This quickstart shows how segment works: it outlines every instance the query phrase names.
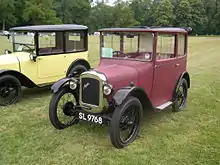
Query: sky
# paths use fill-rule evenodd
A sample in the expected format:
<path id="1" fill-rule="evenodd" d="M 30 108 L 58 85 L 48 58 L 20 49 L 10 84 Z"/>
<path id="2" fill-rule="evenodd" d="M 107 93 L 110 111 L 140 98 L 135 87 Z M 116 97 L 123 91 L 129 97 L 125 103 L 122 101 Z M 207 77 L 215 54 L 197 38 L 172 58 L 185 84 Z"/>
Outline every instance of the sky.
<path id="1" fill-rule="evenodd" d="M 113 5 L 113 3 L 117 0 L 108 0 L 108 3 L 106 4 Z M 103 0 L 96 0 L 95 2 L 99 1 L 100 2 Z M 124 1 L 125 1 L 126 0 L 124 0 Z"/>
<path id="2" fill-rule="evenodd" d="M 109 3 L 112 3 L 116 0 L 109 0 Z"/>

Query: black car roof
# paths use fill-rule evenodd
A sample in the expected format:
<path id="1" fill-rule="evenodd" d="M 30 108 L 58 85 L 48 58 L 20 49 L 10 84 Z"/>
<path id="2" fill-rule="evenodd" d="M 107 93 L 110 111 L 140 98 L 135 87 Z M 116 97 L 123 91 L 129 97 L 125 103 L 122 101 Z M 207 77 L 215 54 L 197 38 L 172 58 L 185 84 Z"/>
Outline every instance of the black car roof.
<path id="1" fill-rule="evenodd" d="M 176 27 L 148 27 L 142 26 L 144 27 L 140 27 L 126 28 L 111 28 L 99 29 L 100 32 L 157 32 L 174 33 L 186 33 L 192 30 L 192 29 L 188 27 L 184 28 Z"/>
<path id="2" fill-rule="evenodd" d="M 45 31 L 43 32 L 48 31 L 63 31 L 80 30 L 87 30 L 88 28 L 87 26 L 74 24 L 60 24 L 58 25 L 41 25 L 27 26 L 23 26 L 10 28 L 10 31 Z"/>

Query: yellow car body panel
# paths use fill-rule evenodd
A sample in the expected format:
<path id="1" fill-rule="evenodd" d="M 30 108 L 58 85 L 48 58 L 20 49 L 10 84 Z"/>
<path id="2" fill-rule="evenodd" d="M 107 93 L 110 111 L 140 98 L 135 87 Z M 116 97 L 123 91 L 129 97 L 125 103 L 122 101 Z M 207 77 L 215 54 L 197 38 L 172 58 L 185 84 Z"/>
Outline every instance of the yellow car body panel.
<path id="1" fill-rule="evenodd" d="M 19 66 L 19 62 L 16 56 L 15 55 L 11 55 L 7 54 L 5 55 L 0 55 L 0 70 L 14 70 L 19 72 L 20 71 Z"/>
<path id="2" fill-rule="evenodd" d="M 78 59 L 83 59 L 87 61 L 88 61 L 88 51 L 84 51 L 86 52 L 77 52 L 61 54 L 39 56 L 36 58 L 36 62 L 30 59 L 29 54 L 30 56 L 30 53 L 24 52 L 15 52 L 11 54 L 3 55 L 0 56 L 0 69 L 7 70 L 13 70 L 17 71 L 21 73 L 31 80 L 35 84 L 40 86 L 44 84 L 49 84 L 53 83 L 62 78 L 65 77 L 69 67 L 70 67 L 71 63 Z M 19 66 L 20 64 L 20 68 L 19 70 Z"/>

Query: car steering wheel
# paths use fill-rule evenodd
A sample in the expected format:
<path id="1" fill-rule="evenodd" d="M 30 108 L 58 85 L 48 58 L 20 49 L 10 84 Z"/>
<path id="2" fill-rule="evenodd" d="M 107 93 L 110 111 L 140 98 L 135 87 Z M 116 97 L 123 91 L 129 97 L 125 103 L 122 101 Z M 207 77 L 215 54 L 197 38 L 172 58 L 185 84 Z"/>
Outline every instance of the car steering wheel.
<path id="1" fill-rule="evenodd" d="M 25 44 L 21 44 L 26 47 L 32 51 L 35 50 L 29 46 Z"/>
<path id="2" fill-rule="evenodd" d="M 125 55 L 125 57 L 128 57 L 129 55 L 121 51 L 113 51 L 113 55 L 116 54 L 116 55 L 121 54 Z"/>

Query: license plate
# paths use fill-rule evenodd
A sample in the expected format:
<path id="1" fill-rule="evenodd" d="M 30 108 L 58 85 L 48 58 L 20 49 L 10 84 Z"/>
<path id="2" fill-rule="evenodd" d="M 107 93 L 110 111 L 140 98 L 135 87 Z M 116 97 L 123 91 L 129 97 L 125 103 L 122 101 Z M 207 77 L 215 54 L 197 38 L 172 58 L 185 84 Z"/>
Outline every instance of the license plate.
<path id="1" fill-rule="evenodd" d="M 103 118 L 99 116 L 91 115 L 93 114 L 88 114 L 81 112 L 79 112 L 79 119 L 82 120 L 92 122 L 99 124 L 102 124 L 103 122 Z"/>

